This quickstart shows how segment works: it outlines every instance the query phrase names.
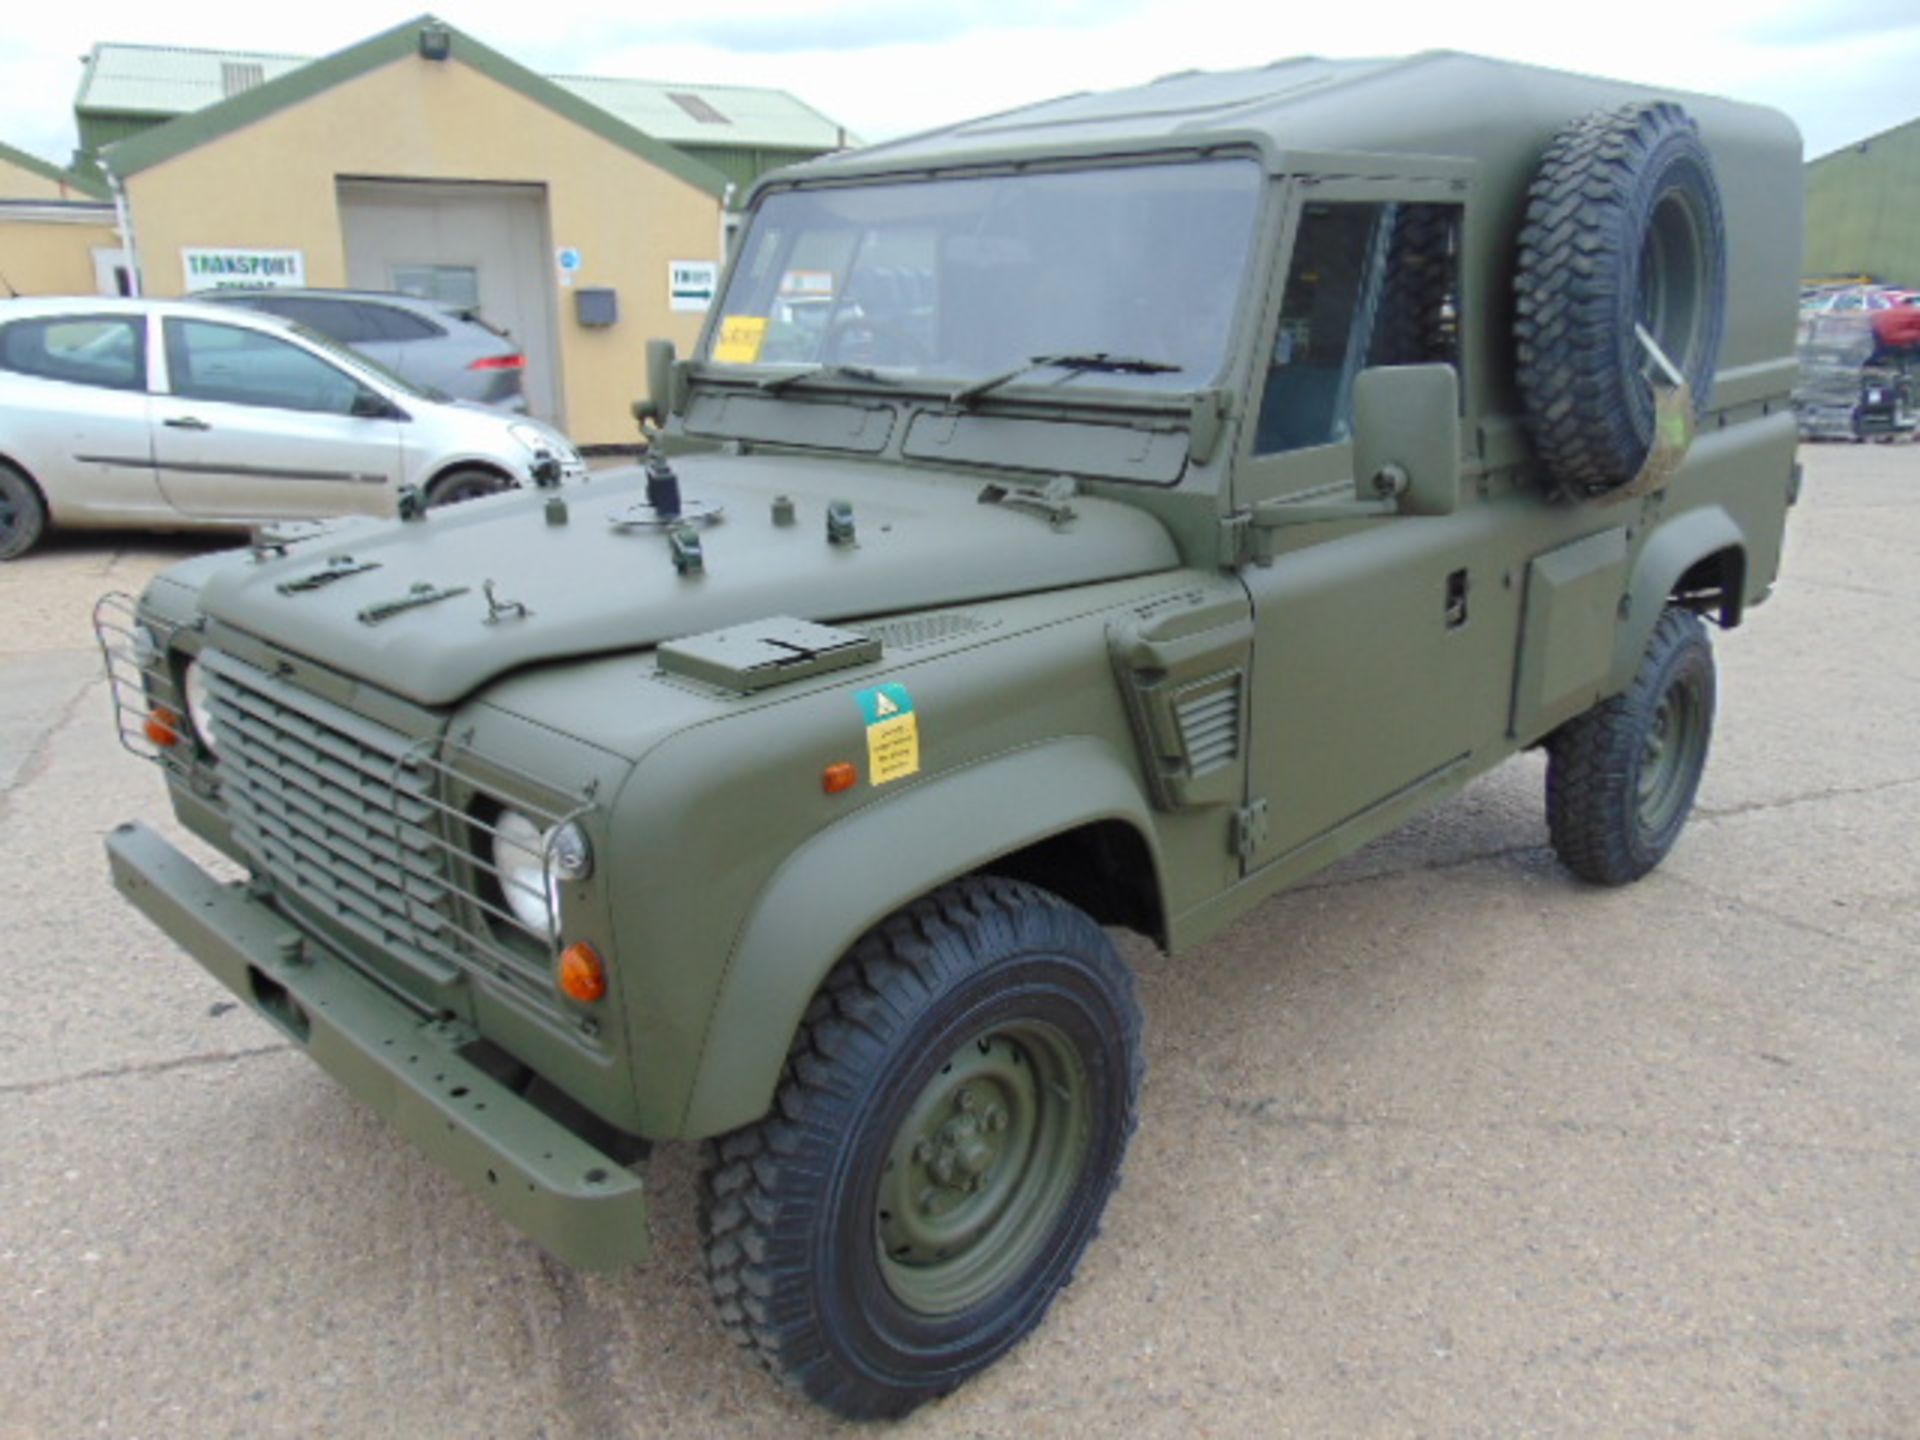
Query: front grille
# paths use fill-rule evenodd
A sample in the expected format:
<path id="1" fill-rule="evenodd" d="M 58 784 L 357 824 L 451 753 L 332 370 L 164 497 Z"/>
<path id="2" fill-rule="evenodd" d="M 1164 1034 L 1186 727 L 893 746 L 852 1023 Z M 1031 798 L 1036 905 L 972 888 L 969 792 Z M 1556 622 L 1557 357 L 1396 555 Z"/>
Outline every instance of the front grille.
<path id="1" fill-rule="evenodd" d="M 204 652 L 221 785 L 236 839 L 275 886 L 335 927 L 412 966 L 438 984 L 477 970 L 509 984 L 525 1001 L 549 1013 L 559 1012 L 550 977 L 558 936 L 527 928 L 503 903 L 493 865 L 482 853 L 494 830 L 467 799 L 479 788 L 444 758 L 441 741 L 413 739 L 223 653 Z M 513 801 L 546 829 L 581 812 Z"/>

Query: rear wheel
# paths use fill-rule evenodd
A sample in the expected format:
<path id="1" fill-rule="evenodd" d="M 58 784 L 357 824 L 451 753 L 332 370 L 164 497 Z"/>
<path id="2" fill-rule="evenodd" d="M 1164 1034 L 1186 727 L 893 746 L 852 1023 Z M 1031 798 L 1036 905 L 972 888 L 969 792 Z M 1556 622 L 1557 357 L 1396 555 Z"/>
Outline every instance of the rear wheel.
<path id="1" fill-rule="evenodd" d="M 37 488 L 23 473 L 5 462 L 0 462 L 0 561 L 12 560 L 26 553 L 39 541 L 45 530 L 47 518 L 46 508 Z"/>
<path id="2" fill-rule="evenodd" d="M 426 501 L 431 508 L 462 502 L 501 492 L 512 487 L 511 483 L 498 473 L 474 467 L 453 469 L 437 477 L 426 488 Z"/>
<path id="3" fill-rule="evenodd" d="M 709 1277 L 723 1324 L 785 1382 L 850 1419 L 901 1415 L 983 1370 L 1037 1325 L 1095 1233 L 1133 1127 L 1141 1073 L 1140 1018 L 1129 974 L 1093 920 L 1045 891 L 1005 879 L 959 881 L 902 910 L 865 938 L 832 973 L 805 1019 L 770 1116 L 717 1142 L 705 1188 Z"/>
<path id="4" fill-rule="evenodd" d="M 1578 876 L 1596 884 L 1621 885 L 1637 880 L 1656 866 L 1671 849 L 1690 814 L 1709 750 L 1716 693 L 1715 668 L 1707 632 L 1698 615 L 1671 607 L 1662 614 L 1630 688 L 1563 726 L 1549 740 L 1547 807 L 1551 841 L 1560 860 Z"/>

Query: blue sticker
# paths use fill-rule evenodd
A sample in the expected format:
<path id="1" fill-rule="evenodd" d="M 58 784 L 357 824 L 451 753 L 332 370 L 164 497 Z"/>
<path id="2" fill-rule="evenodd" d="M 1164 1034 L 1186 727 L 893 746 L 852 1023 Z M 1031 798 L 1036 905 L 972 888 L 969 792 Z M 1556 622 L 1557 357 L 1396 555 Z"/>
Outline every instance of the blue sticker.
<path id="1" fill-rule="evenodd" d="M 874 688 L 857 692 L 855 697 L 860 706 L 867 725 L 872 726 L 913 713 L 914 707 L 910 694 L 902 684 L 889 683 Z"/>

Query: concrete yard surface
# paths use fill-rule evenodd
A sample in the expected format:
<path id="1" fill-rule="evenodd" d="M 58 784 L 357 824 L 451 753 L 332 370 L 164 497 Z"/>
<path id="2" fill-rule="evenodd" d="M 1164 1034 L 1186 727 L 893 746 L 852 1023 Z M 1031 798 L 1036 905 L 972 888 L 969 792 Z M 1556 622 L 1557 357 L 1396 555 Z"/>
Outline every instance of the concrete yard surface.
<path id="1" fill-rule="evenodd" d="M 1698 813 L 1669 862 L 1638 886 L 1607 892 L 1572 881 L 1547 850 L 1538 755 L 1511 762 L 1441 809 L 1171 961 L 1128 937 L 1150 1019 L 1143 1121 L 1103 1233 L 1041 1329 L 996 1369 L 887 1433 L 921 1436 L 1911 1436 L 1920 1433 L 1920 536 L 1920 446 L 1810 447 L 1780 587 L 1740 630 L 1719 636 L 1720 723 Z M 0 569 L 0 1195 L 0 1437 L 425 1437 L 808 1436 L 842 1429 L 755 1370 L 710 1317 L 696 1236 L 697 1154 L 664 1146 L 649 1165 L 657 1253 L 645 1269 L 583 1278 L 552 1263 L 424 1161 L 121 902 L 108 883 L 101 839 L 121 819 L 169 824 L 159 774 L 118 747 L 88 621 L 99 591 L 130 588 L 205 542 L 81 534 Z"/>

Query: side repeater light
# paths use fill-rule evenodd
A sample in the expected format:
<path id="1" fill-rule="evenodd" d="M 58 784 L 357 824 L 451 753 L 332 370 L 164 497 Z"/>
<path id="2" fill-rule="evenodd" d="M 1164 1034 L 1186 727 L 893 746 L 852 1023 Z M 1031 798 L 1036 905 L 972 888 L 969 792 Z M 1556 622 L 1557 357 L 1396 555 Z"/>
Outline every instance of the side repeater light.
<path id="1" fill-rule="evenodd" d="M 569 998 L 582 1003 L 594 1003 L 603 998 L 607 991 L 607 977 L 603 961 L 593 947 L 584 942 L 575 942 L 563 951 L 558 962 L 556 976 L 558 987 Z"/>
<path id="2" fill-rule="evenodd" d="M 184 732 L 185 723 L 179 714 L 165 706 L 155 706 L 146 717 L 143 728 L 145 736 L 152 744 L 161 748 L 171 748 L 180 743 Z"/>
<path id="3" fill-rule="evenodd" d="M 826 767 L 822 774 L 822 786 L 825 793 L 834 794 L 846 791 L 854 787 L 858 780 L 858 772 L 856 766 L 850 762 L 837 762 Z"/>

